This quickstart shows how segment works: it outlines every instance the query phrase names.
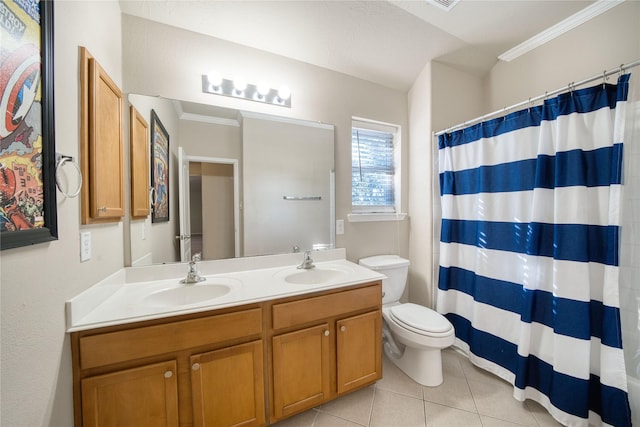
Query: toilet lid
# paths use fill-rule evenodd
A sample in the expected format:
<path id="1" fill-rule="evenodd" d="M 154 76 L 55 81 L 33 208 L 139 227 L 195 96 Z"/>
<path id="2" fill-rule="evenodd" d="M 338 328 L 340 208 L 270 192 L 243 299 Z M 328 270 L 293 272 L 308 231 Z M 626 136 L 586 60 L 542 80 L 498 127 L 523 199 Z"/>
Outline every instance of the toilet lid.
<path id="1" fill-rule="evenodd" d="M 448 332 L 452 327 L 451 323 L 442 315 L 426 307 L 410 303 L 406 303 L 395 306 L 391 308 L 391 314 L 395 320 L 410 327 L 427 332 L 438 333 Z"/>

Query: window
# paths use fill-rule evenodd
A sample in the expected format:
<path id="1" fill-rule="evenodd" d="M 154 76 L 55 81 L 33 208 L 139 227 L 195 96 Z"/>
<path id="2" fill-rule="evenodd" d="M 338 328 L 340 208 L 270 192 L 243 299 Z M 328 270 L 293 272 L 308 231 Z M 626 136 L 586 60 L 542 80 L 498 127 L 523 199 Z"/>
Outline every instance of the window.
<path id="1" fill-rule="evenodd" d="M 392 125 L 353 119 L 352 124 L 352 213 L 394 213 L 399 211 L 399 169 L 398 165 L 399 155 L 399 128 Z"/>

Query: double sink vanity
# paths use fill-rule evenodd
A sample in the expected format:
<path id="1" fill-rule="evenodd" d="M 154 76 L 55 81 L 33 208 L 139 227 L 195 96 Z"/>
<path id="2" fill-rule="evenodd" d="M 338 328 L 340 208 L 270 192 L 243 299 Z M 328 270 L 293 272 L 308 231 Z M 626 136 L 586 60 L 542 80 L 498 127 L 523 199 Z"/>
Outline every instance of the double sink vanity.
<path id="1" fill-rule="evenodd" d="M 268 425 L 375 382 L 382 377 L 381 346 L 381 284 L 384 276 L 346 260 L 343 248 L 312 253 L 315 267 L 299 270 L 302 253 L 201 262 L 198 266 L 203 281 L 191 284 L 180 283 L 188 271 L 185 263 L 123 269 L 67 302 L 67 321 L 72 345 L 75 420 L 77 426 L 131 425 L 136 426 L 253 426 Z"/>

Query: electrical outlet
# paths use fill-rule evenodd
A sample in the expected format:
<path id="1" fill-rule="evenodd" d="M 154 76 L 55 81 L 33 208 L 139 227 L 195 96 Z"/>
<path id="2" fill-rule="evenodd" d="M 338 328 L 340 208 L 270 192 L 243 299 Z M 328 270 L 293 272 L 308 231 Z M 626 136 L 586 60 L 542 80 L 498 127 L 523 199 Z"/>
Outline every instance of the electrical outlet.
<path id="1" fill-rule="evenodd" d="M 83 232 L 80 232 L 80 261 L 83 262 L 89 260 L 91 257 L 91 233 L 87 231 Z"/>
<path id="2" fill-rule="evenodd" d="M 344 233 L 344 220 L 340 219 L 341 220 L 336 220 L 336 234 L 339 235 L 343 235 Z"/>

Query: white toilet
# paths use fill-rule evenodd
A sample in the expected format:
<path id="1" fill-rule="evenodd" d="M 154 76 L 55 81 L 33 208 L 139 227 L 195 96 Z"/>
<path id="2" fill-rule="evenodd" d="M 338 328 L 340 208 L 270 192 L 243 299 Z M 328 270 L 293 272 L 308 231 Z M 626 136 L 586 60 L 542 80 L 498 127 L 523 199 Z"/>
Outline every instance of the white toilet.
<path id="1" fill-rule="evenodd" d="M 451 346 L 455 340 L 454 327 L 444 316 L 426 307 L 411 303 L 399 303 L 405 288 L 408 271 L 409 261 L 394 255 L 380 255 L 365 258 L 358 260 L 360 265 L 379 272 L 387 277 L 382 283 L 383 344 L 385 353 L 390 360 L 415 381 L 426 386 L 439 386 L 443 381 L 441 355 L 441 349 Z"/>

